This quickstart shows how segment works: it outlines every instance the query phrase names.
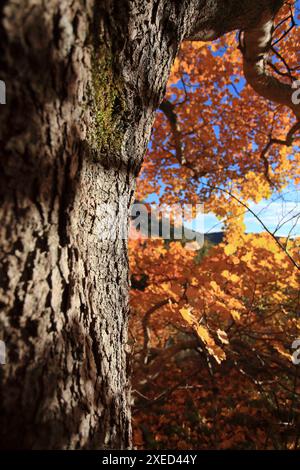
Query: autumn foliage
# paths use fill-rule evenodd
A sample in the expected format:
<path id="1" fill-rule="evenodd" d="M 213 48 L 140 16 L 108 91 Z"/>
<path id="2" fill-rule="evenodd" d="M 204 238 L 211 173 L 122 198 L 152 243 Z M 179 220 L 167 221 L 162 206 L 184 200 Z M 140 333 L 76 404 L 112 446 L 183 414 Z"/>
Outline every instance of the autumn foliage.
<path id="1" fill-rule="evenodd" d="M 132 348 L 134 441 L 137 448 L 208 449 L 300 449 L 300 393 L 299 366 L 293 365 L 291 345 L 300 335 L 299 256 L 299 239 L 276 238 L 266 231 L 259 234 L 245 234 L 244 216 L 249 203 L 269 198 L 274 191 L 283 191 L 288 184 L 298 185 L 300 156 L 296 138 L 290 146 L 283 142 L 296 119 L 288 109 L 271 103 L 258 96 L 244 81 L 238 39 L 235 32 L 213 43 L 188 42 L 184 44 L 174 65 L 165 100 L 166 108 L 158 112 L 151 143 L 137 190 L 137 198 L 142 201 L 154 192 L 163 203 L 204 203 L 206 212 L 211 211 L 224 221 L 225 231 L 223 241 L 215 246 L 207 242 L 195 253 L 179 241 L 166 242 L 163 238 L 130 240 L 131 276 L 132 280 L 130 338 Z M 289 34 L 284 34 L 292 21 L 290 4 L 281 10 L 275 37 L 280 40 L 274 45 L 272 74 L 279 73 L 282 80 L 294 80 L 299 62 L 299 30 L 293 27 Z"/>

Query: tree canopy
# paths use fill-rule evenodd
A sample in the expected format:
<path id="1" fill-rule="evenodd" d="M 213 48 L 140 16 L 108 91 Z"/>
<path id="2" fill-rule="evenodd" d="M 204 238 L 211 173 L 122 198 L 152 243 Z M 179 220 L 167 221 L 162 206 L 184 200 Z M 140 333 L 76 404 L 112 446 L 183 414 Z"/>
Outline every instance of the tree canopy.
<path id="1" fill-rule="evenodd" d="M 264 68 L 265 79 L 255 77 L 246 62 L 251 44 L 251 32 L 242 34 L 231 33 L 209 44 L 202 41 L 185 41 L 182 46 L 171 73 L 166 95 L 156 119 L 151 142 L 137 189 L 137 198 L 142 201 L 154 196 L 161 203 L 204 203 L 205 211 L 214 213 L 224 224 L 223 242 L 214 245 L 206 241 L 204 247 L 196 252 L 189 250 L 182 242 L 138 237 L 130 242 L 132 280 L 131 301 L 131 335 L 134 369 L 133 393 L 135 401 L 134 416 L 135 444 L 140 448 L 196 448 L 290 449 L 299 448 L 300 386 L 297 367 L 292 360 L 292 344 L 300 335 L 299 306 L 299 238 L 287 236 L 281 238 L 267 228 L 261 215 L 262 233 L 245 233 L 244 218 L 250 204 L 269 199 L 275 192 L 280 195 L 291 186 L 296 192 L 299 184 L 299 118 L 297 105 L 284 103 L 280 96 L 281 86 L 291 88 L 296 80 L 299 61 L 298 5 L 286 2 L 277 16 L 275 26 L 266 35 L 271 34 L 255 66 Z M 275 82 L 280 83 L 276 100 L 268 94 Z M 299 218 L 295 216 L 295 227 Z"/>

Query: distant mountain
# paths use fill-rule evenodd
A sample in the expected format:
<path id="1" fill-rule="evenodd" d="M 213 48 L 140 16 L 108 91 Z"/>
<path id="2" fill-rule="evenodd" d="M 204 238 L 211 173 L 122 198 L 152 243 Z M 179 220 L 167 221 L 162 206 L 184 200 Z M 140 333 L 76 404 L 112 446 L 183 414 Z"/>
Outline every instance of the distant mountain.
<path id="1" fill-rule="evenodd" d="M 146 236 L 151 233 L 151 228 L 156 227 L 157 232 L 155 235 L 170 241 L 178 240 L 179 241 L 177 237 L 175 237 L 175 230 L 178 232 L 178 226 L 176 230 L 174 225 L 170 224 L 169 236 L 167 238 L 162 227 L 164 226 L 168 233 L 168 219 L 164 217 L 160 214 L 156 217 L 154 213 L 149 210 L 147 220 L 141 219 L 138 221 L 141 222 L 141 226 L 137 225 L 136 229 Z M 184 225 L 179 228 L 179 233 L 182 233 L 182 237 L 181 241 L 186 242 L 191 242 L 195 240 L 203 240 L 203 234 L 188 228 Z M 214 245 L 216 245 L 222 242 L 224 237 L 224 232 L 215 232 L 204 234 L 204 242 Z M 137 222 L 140 213 L 131 216 L 131 220 Z"/>
<path id="2" fill-rule="evenodd" d="M 204 234 L 204 239 L 215 245 L 219 244 L 223 241 L 224 237 L 224 232 L 220 231 L 222 232 L 215 232 Z"/>

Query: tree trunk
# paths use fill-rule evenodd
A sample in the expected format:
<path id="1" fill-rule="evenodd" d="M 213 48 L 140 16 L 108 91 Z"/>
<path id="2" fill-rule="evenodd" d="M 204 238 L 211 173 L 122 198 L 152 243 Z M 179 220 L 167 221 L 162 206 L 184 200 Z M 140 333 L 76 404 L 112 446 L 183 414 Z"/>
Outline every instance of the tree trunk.
<path id="1" fill-rule="evenodd" d="M 115 2 L 48 1 L 46 6 L 33 1 L 9 3 L 2 10 L 1 51 L 1 74 L 7 88 L 7 105 L 1 108 L 1 281 L 1 333 L 7 349 L 7 364 L 1 367 L 1 448 L 122 448 L 130 446 L 130 415 L 128 399 L 128 374 L 126 370 L 128 266 L 126 243 L 119 226 L 111 238 L 103 235 L 109 229 L 110 215 L 118 219 L 120 209 L 128 208 L 133 195 L 135 181 L 149 137 L 154 111 L 161 97 L 172 53 L 159 63 L 165 68 L 150 86 L 145 80 L 153 78 L 148 70 L 150 44 L 142 44 L 145 26 L 131 22 L 131 34 L 137 36 L 135 50 L 124 50 L 125 35 L 129 26 L 128 7 L 124 1 L 124 8 Z M 136 88 L 139 77 L 143 88 L 144 102 Z"/>
<path id="2" fill-rule="evenodd" d="M 196 0 L 118 0 L 10 0 L 1 3 L 0 48 L 0 79 L 6 83 L 6 104 L 0 107 L 1 172 L 0 177 L 1 216 L 0 237 L 0 308 L 1 340 L 5 341 L 7 354 L 6 365 L 0 366 L 1 389 L 0 394 L 0 448 L 61 448 L 125 448 L 130 446 L 130 415 L 127 364 L 128 270 L 126 241 L 122 235 L 122 217 L 127 215 L 133 196 L 135 182 L 149 138 L 155 111 L 162 99 L 171 64 L 184 37 L 209 39 L 241 25 L 241 19 L 233 8 L 224 16 L 223 2 Z M 112 218 L 116 222 L 113 236 L 107 236 Z M 254 5 L 271 2 L 252 2 L 251 14 L 246 17 L 253 20 Z M 228 2 L 236 6 L 242 3 L 244 16 L 246 2 Z"/>

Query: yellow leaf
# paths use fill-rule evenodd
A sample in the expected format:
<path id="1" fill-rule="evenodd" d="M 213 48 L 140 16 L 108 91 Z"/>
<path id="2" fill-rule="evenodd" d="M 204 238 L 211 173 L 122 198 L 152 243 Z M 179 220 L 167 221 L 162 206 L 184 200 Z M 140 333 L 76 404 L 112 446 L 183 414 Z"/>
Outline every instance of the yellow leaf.
<path id="1" fill-rule="evenodd" d="M 191 311 L 190 307 L 184 307 L 179 310 L 182 317 L 189 325 L 193 325 L 195 323 L 195 319 L 192 314 Z"/>
<path id="2" fill-rule="evenodd" d="M 220 341 L 224 344 L 229 344 L 229 342 L 228 337 L 226 332 L 220 329 L 218 329 L 217 332 L 218 337 Z"/>
<path id="3" fill-rule="evenodd" d="M 236 320 L 240 320 L 240 313 L 238 311 L 234 310 L 230 310 L 230 313 L 233 319 Z"/>
<path id="4" fill-rule="evenodd" d="M 227 256 L 229 256 L 235 253 L 237 249 L 237 247 L 236 246 L 232 244 L 229 244 L 225 246 L 224 251 Z"/>

